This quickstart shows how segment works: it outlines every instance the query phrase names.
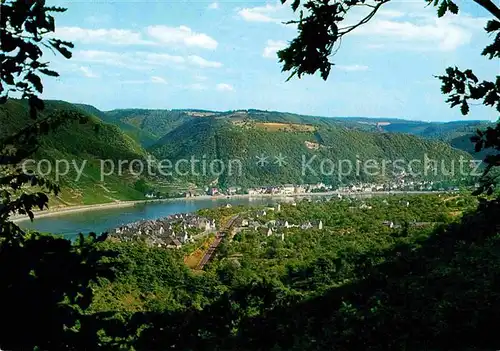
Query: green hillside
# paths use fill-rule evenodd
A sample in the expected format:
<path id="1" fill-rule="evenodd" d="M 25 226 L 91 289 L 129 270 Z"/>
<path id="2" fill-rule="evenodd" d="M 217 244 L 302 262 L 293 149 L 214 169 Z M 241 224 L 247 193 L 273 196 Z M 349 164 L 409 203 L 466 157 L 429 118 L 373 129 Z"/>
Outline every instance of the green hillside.
<path id="1" fill-rule="evenodd" d="M 159 110 L 137 109 L 119 109 L 105 112 L 101 117 L 104 121 L 118 125 L 124 131 L 132 135 L 136 135 L 136 140 L 140 141 L 146 147 L 151 145 L 160 138 L 169 132 L 192 118 L 185 111 L 177 110 Z"/>
<path id="2" fill-rule="evenodd" d="M 77 162 L 88 161 L 84 174 L 78 182 L 74 181 L 76 174 L 73 170 L 60 181 L 65 187 L 59 201 L 66 204 L 73 204 L 107 202 L 118 199 L 137 199 L 143 197 L 144 191 L 133 185 L 139 180 L 126 172 L 123 176 L 109 176 L 101 183 L 99 159 L 128 160 L 145 158 L 146 152 L 142 147 L 150 145 L 149 150 L 159 159 L 168 159 L 173 163 L 185 159 L 179 166 L 180 174 L 173 169 L 173 177 L 152 180 L 156 189 L 171 188 L 172 184 L 188 184 L 250 187 L 264 185 L 322 183 L 340 186 L 352 183 L 373 181 L 381 183 L 403 177 L 407 181 L 436 180 L 465 181 L 463 176 L 452 177 L 443 175 L 453 161 L 458 166 L 460 157 L 470 158 L 470 155 L 455 149 L 446 143 L 413 136 L 403 132 L 405 123 L 422 129 L 419 133 L 433 139 L 445 139 L 458 148 L 470 151 L 470 146 L 465 136 L 481 122 L 457 122 L 438 126 L 434 125 L 423 128 L 424 123 L 394 119 L 394 125 L 399 124 L 401 132 L 385 133 L 367 118 L 332 118 L 304 116 L 286 113 L 251 110 L 220 112 L 197 110 L 148 110 L 132 109 L 103 112 L 89 105 L 76 105 L 59 101 L 48 101 L 44 115 L 60 110 L 77 112 L 91 116 L 91 121 L 84 125 L 73 122 L 63 125 L 57 132 L 42 140 L 42 147 L 36 157 L 52 160 L 64 158 Z M 17 99 L 2 107 L 0 119 L 4 126 L 2 133 L 6 135 L 20 128 L 29 122 L 26 105 Z M 429 169 L 424 173 L 424 156 L 438 161 L 439 170 Z M 370 159 L 375 168 L 364 171 L 356 166 Z M 408 161 L 418 160 L 411 168 L 417 175 L 409 175 Z M 189 162 L 192 157 L 199 162 L 193 168 Z M 391 163 L 400 159 L 399 167 Z M 218 163 L 212 160 L 221 160 L 224 168 Z M 263 162 L 257 166 L 260 157 Z"/>
<path id="3" fill-rule="evenodd" d="M 460 157 L 470 158 L 469 154 L 452 148 L 446 143 L 426 140 L 411 135 L 391 133 L 374 133 L 334 126 L 319 126 L 299 124 L 273 123 L 238 118 L 234 118 L 214 117 L 193 119 L 166 135 L 149 150 L 158 158 L 171 160 L 173 164 L 182 159 L 189 160 L 192 156 L 199 161 L 194 168 L 199 175 L 186 175 L 184 179 L 200 184 L 217 183 L 224 186 L 245 186 L 268 185 L 293 183 L 297 184 L 323 182 L 327 184 L 346 184 L 356 181 L 383 181 L 391 179 L 400 173 L 399 168 L 388 165 L 384 175 L 371 175 L 364 172 L 356 172 L 356 159 L 363 161 L 370 159 L 377 161 L 382 174 L 382 160 L 403 160 L 407 163 L 414 159 L 424 160 L 424 153 L 430 158 L 444 162 L 448 169 L 452 159 L 457 165 Z M 339 180 L 339 160 L 349 160 L 354 170 Z M 215 159 L 222 160 L 226 170 L 217 178 L 220 169 L 218 164 L 214 164 L 215 176 L 210 171 L 210 162 Z M 428 172 L 428 177 L 414 177 L 414 179 L 449 179 L 446 177 Z M 268 156 L 267 163 L 261 166 L 256 164 L 259 156 Z M 179 166 L 180 172 L 187 172 L 191 166 L 184 161 Z M 414 164 L 413 171 L 423 173 L 423 165 Z M 286 164 L 277 165 L 277 158 L 281 153 Z M 204 173 L 202 160 L 207 160 Z M 307 167 L 303 168 L 304 163 L 309 164 L 313 171 Z M 344 164 L 343 173 L 349 168 Z M 323 172 L 320 167 L 323 161 Z"/>
<path id="4" fill-rule="evenodd" d="M 74 162 L 79 168 L 86 159 L 86 164 L 80 180 L 76 181 L 77 172 L 71 166 L 68 174 L 61 177 L 62 192 L 58 198 L 52 199 L 52 205 L 72 205 L 102 203 L 117 200 L 130 200 L 143 198 L 144 194 L 134 188 L 134 183 L 138 180 L 127 173 L 126 169 L 122 177 L 116 174 L 106 177 L 101 183 L 100 176 L 100 159 L 104 160 L 108 159 L 113 160 L 116 165 L 118 160 L 144 159 L 146 155 L 145 150 L 136 142 L 125 134 L 116 126 L 103 123 L 98 117 L 87 114 L 90 118 L 89 123 L 81 124 L 77 121 L 71 121 L 62 125 L 55 131 L 41 139 L 41 146 L 34 156 L 36 160 L 48 159 L 54 168 L 55 160 L 66 159 L 70 164 Z M 0 131 L 0 137 L 10 135 L 33 121 L 29 119 L 27 104 L 20 100 L 11 100 L 0 107 L 0 123 L 2 127 Z M 42 114 L 42 118 L 56 112 L 75 112 L 86 114 L 79 108 L 69 103 L 60 101 L 46 101 L 46 107 Z"/>
<path id="5" fill-rule="evenodd" d="M 98 117 L 104 121 L 108 123 L 113 124 L 119 127 L 122 131 L 144 147 L 147 147 L 155 143 L 158 138 L 152 134 L 148 132 L 143 130 L 139 127 L 135 125 L 127 123 L 113 116 L 112 113 L 101 111 L 94 107 L 90 105 L 80 104 L 74 104 L 86 112 L 93 115 Z"/>
<path id="6" fill-rule="evenodd" d="M 430 122 L 406 120 L 397 118 L 357 117 L 318 117 L 271 111 L 248 110 L 247 114 L 248 118 L 268 122 L 294 123 L 307 124 L 326 127 L 334 126 L 367 131 L 378 132 L 401 133 L 414 135 L 429 139 L 443 141 L 454 147 L 467 152 L 477 159 L 483 159 L 490 152 L 486 151 L 476 154 L 474 150 L 474 144 L 470 141 L 470 137 L 473 136 L 478 129 L 482 130 L 495 124 L 487 121 L 475 120 L 469 120 L 446 122 Z"/>
<path id="7" fill-rule="evenodd" d="M 471 137 L 475 135 L 477 130 L 484 130 L 489 127 L 493 127 L 494 123 L 483 121 L 456 121 L 448 123 L 433 125 L 426 128 L 422 134 L 423 137 L 445 141 L 454 147 L 470 153 L 474 159 L 484 159 L 487 155 L 495 153 L 495 150 L 484 149 L 478 153 L 475 152 L 474 145 L 471 141 Z"/>
<path id="8" fill-rule="evenodd" d="M 467 152 L 477 159 L 483 159 L 489 152 L 483 152 L 475 155 L 474 146 L 470 141 L 470 137 L 475 134 L 477 129 L 484 129 L 493 123 L 479 120 L 464 120 L 449 122 L 433 122 L 415 121 L 398 118 L 370 117 L 328 117 L 312 116 L 283 112 L 252 109 L 244 110 L 224 111 L 226 112 L 189 109 L 181 110 L 118 109 L 110 111 L 101 111 L 90 105 L 76 104 L 87 112 L 96 116 L 108 123 L 114 124 L 144 147 L 148 148 L 155 144 L 158 140 L 181 125 L 194 119 L 208 117 L 217 117 L 235 121 L 243 121 L 248 120 L 266 123 L 281 123 L 304 124 L 324 128 L 342 128 L 381 133 L 398 133 L 415 135 L 427 139 L 443 141 L 457 148 Z"/>

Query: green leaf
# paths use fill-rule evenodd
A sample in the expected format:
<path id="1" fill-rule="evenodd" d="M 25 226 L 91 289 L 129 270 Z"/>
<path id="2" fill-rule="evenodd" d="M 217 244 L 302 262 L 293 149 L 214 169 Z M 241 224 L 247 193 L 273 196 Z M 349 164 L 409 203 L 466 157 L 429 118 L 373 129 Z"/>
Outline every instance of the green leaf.
<path id="1" fill-rule="evenodd" d="M 468 104 L 465 99 L 462 102 L 460 109 L 462 114 L 465 115 L 467 115 L 469 112 L 469 108 Z"/>
<path id="2" fill-rule="evenodd" d="M 458 14 L 459 9 L 457 5 L 453 2 L 452 1 L 448 1 L 448 8 L 450 12 L 454 14 Z"/>
<path id="3" fill-rule="evenodd" d="M 44 92 L 43 91 L 43 86 L 40 77 L 32 73 L 28 73 L 26 76 L 26 79 L 31 83 L 32 83 L 36 90 L 40 93 Z"/>
<path id="4" fill-rule="evenodd" d="M 445 1 L 443 1 L 440 5 L 437 13 L 439 18 L 444 16 L 444 15 L 448 9 L 448 3 Z"/>
<path id="5" fill-rule="evenodd" d="M 488 21 L 486 26 L 485 29 L 488 33 L 495 31 L 500 30 L 500 22 L 496 20 L 491 20 L 489 21 Z"/>
<path id="6" fill-rule="evenodd" d="M 72 57 L 72 53 L 65 47 L 73 48 L 75 46 L 70 42 L 64 42 L 60 40 L 56 39 L 52 40 L 51 40 L 49 44 L 61 54 L 66 58 L 69 59 Z"/>
<path id="7" fill-rule="evenodd" d="M 40 69 L 40 72 L 46 75 L 54 77 L 59 77 L 59 73 L 56 72 L 48 69 Z"/>
<path id="8" fill-rule="evenodd" d="M 67 49 L 66 48 L 61 46 L 57 46 L 56 49 L 59 52 L 67 59 L 70 59 L 72 57 L 72 53 Z"/>
<path id="9" fill-rule="evenodd" d="M 44 108 L 44 104 L 43 100 L 42 100 L 35 96 L 31 96 L 33 97 L 30 97 L 29 102 L 31 108 L 35 108 L 39 110 L 43 110 Z"/>

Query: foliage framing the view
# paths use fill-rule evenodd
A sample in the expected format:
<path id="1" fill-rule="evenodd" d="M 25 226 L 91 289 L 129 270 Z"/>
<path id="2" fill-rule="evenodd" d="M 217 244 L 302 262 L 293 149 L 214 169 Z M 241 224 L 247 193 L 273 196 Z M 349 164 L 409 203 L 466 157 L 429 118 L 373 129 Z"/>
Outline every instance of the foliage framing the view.
<path id="1" fill-rule="evenodd" d="M 41 209 L 47 206 L 48 200 L 47 193 L 58 193 L 59 187 L 51 181 L 33 174 L 24 174 L 19 165 L 21 161 L 35 152 L 38 147 L 38 137 L 47 133 L 69 119 L 77 118 L 83 123 L 87 118 L 78 114 L 54 113 L 40 120 L 38 113 L 44 109 L 44 103 L 38 96 L 43 93 L 42 75 L 58 77 L 58 73 L 49 69 L 49 62 L 42 62 L 43 48 L 51 50 L 54 54 L 58 53 L 68 59 L 72 56 L 69 50 L 74 44 L 49 36 L 55 31 L 55 20 L 51 13 L 65 12 L 65 8 L 55 7 L 47 7 L 44 0 L 7 0 L 0 3 L 0 63 L 0 104 L 5 104 L 10 96 L 18 96 L 28 101 L 30 117 L 34 122 L 15 133 L 0 140 L 0 236 L 9 237 L 22 233 L 20 229 L 8 219 L 14 213 L 26 214 L 33 220 L 32 208 L 37 207 Z M 26 191 L 30 187 L 38 187 L 41 191 Z"/>
<path id="2" fill-rule="evenodd" d="M 298 36 L 290 42 L 288 47 L 278 52 L 279 61 L 283 64 L 282 70 L 291 72 L 289 79 L 296 75 L 300 78 L 304 74 L 314 74 L 319 71 L 322 78 L 327 81 L 332 65 L 331 58 L 335 55 L 344 36 L 370 21 L 381 7 L 390 2 L 390 0 L 344 0 L 335 2 L 320 0 L 294 0 L 291 6 L 295 12 L 302 6 L 299 20 L 289 21 L 298 26 Z M 481 81 L 470 69 L 461 70 L 456 67 L 448 67 L 445 75 L 437 77 L 442 81 L 442 93 L 449 96 L 447 100 L 451 107 L 460 106 L 461 114 L 468 115 L 471 101 L 478 101 L 483 105 L 495 108 L 500 113 L 500 75 L 491 81 L 485 80 Z M 484 31 L 493 36 L 493 42 L 483 50 L 482 55 L 491 60 L 500 58 L 500 8 L 493 2 L 489 0 L 473 0 L 480 6 L 492 14 L 494 18 L 488 21 Z M 500 149 L 500 125 L 494 128 L 490 127 L 483 131 L 478 131 L 476 136 L 472 139 L 478 152 L 486 148 Z M 493 180 L 487 176 L 492 167 L 500 166 L 500 154 L 487 156 L 485 162 L 487 166 L 484 173 L 482 185 L 478 192 L 486 191 L 490 193 L 493 189 Z M 448 12 L 458 15 L 459 7 L 452 0 L 424 0 L 430 5 L 437 6 L 437 17 L 442 17 Z M 355 24 L 343 26 L 348 14 L 356 8 L 363 8 L 368 9 L 368 14 Z"/>
<path id="3" fill-rule="evenodd" d="M 45 349 L 124 349 L 139 350 L 162 349 L 206 350 L 253 349 L 294 350 L 397 350 L 498 348 L 498 337 L 491 326 L 498 324 L 500 313 L 498 275 L 500 264 L 500 248 L 498 202 L 489 202 L 475 214 L 465 214 L 460 224 L 454 221 L 455 216 L 467 211 L 472 200 L 458 196 L 443 197 L 439 194 L 428 197 L 373 199 L 364 203 L 350 199 L 313 203 L 305 202 L 283 206 L 282 211 L 267 217 L 294 222 L 323 220 L 326 228 L 309 232 L 295 229 L 286 232 L 286 239 L 267 237 L 252 229 L 239 233 L 207 268 L 204 274 L 193 274 L 183 264 L 181 251 L 148 248 L 134 243 L 116 243 L 92 237 L 87 241 L 81 236 L 76 246 L 63 239 L 38 235 L 26 236 L 22 242 L 0 242 L 0 313 L 1 347 L 8 350 Z M 432 229 L 408 227 L 410 220 L 430 224 L 447 223 Z M 403 223 L 400 230 L 386 227 L 386 219 Z M 108 249 L 120 252 L 119 256 L 101 260 Z M 111 265 L 118 276 L 113 282 L 113 275 L 103 274 Z"/>

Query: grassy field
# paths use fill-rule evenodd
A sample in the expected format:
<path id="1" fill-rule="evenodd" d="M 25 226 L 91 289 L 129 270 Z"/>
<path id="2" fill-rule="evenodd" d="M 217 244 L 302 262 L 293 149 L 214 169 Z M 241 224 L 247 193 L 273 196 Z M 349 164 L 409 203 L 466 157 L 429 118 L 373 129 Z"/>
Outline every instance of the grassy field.
<path id="1" fill-rule="evenodd" d="M 315 127 L 310 125 L 302 124 L 285 123 L 265 122 L 257 122 L 254 127 L 268 131 L 274 131 L 307 132 L 315 131 Z"/>
<path id="2" fill-rule="evenodd" d="M 215 236 L 211 236 L 204 241 L 202 245 L 189 255 L 185 256 L 184 261 L 184 263 L 190 268 L 194 270 L 208 249 L 215 239 Z"/>

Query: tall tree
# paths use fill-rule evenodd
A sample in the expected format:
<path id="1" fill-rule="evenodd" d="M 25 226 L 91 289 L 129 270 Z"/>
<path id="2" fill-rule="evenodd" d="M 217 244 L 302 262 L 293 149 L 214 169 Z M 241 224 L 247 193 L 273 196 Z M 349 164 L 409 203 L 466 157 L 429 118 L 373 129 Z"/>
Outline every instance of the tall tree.
<path id="1" fill-rule="evenodd" d="M 34 174 L 26 174 L 21 169 L 20 162 L 35 152 L 39 145 L 39 137 L 53 129 L 71 117 L 86 119 L 82 116 L 71 116 L 61 113 L 56 113 L 40 118 L 40 113 L 44 108 L 44 103 L 39 97 L 43 90 L 42 75 L 53 77 L 60 75 L 49 68 L 49 63 L 43 61 L 44 50 L 49 50 L 68 59 L 71 57 L 72 43 L 53 38 L 52 34 L 55 30 L 55 20 L 52 14 L 64 12 L 65 8 L 45 6 L 45 0 L 4 0 L 0 4 L 0 104 L 4 104 L 10 96 L 19 97 L 28 101 L 30 114 L 33 123 L 23 128 L 13 135 L 0 139 L 0 236 L 9 240 L 18 236 L 23 232 L 8 219 L 14 213 L 27 214 L 32 220 L 34 207 L 45 208 L 48 203 L 48 193 L 58 193 L 59 187 L 49 180 Z"/>
<path id="2" fill-rule="evenodd" d="M 85 115 L 60 112 L 42 114 L 44 103 L 39 97 L 43 91 L 42 75 L 55 77 L 59 74 L 49 68 L 49 63 L 42 61 L 45 49 L 70 59 L 73 44 L 51 37 L 56 28 L 53 13 L 65 12 L 63 8 L 45 6 L 45 0 L 1 0 L 0 5 L 0 103 L 4 105 L 9 97 L 18 97 L 27 101 L 32 122 L 14 134 L 0 140 L 0 308 L 0 347 L 11 350 L 42 349 L 97 349 L 97 324 L 85 312 L 91 302 L 93 294 L 91 284 L 104 275 L 109 278 L 113 276 L 108 266 L 101 261 L 102 256 L 112 256 L 110 252 L 97 249 L 95 243 L 106 239 L 105 235 L 98 238 L 93 233 L 86 239 L 82 235 L 73 243 L 66 239 L 32 233 L 25 233 L 8 218 L 14 213 L 27 214 L 33 220 L 33 207 L 43 209 L 48 205 L 48 193 L 58 193 L 59 187 L 49 180 L 34 174 L 25 174 L 20 166 L 21 161 L 34 153 L 39 146 L 41 136 L 47 134 L 63 123 L 77 119 L 85 123 L 88 119 Z"/>
<path id="3" fill-rule="evenodd" d="M 323 79 L 327 80 L 334 62 L 332 62 L 343 38 L 367 23 L 391 0 L 340 0 L 336 1 L 322 0 L 293 0 L 291 5 L 293 10 L 300 13 L 299 19 L 287 23 L 298 25 L 298 35 L 290 42 L 288 47 L 278 52 L 283 71 L 292 72 L 288 79 L 296 76 L 311 75 L 319 72 Z M 449 96 L 446 101 L 452 107 L 459 106 L 463 115 L 469 114 L 469 106 L 471 102 L 478 101 L 482 104 L 494 108 L 500 113 L 500 75 L 491 80 L 480 80 L 471 69 L 460 70 L 456 67 L 448 67 L 444 75 L 438 77 L 442 83 L 441 92 Z M 500 58 L 500 9 L 492 0 L 473 0 L 476 4 L 489 12 L 492 16 L 484 30 L 493 37 L 493 42 L 482 51 L 482 55 L 491 60 Z M 472 138 L 477 152 L 485 148 L 492 148 L 500 152 L 500 123 L 494 128 L 489 128 L 484 131 L 480 131 Z M 491 192 L 493 188 L 494 179 L 488 177 L 490 171 L 493 167 L 500 166 L 500 154 L 488 156 L 485 160 L 486 167 L 480 192 L 484 191 Z M 452 0 L 424 0 L 437 8 L 437 16 L 442 18 L 447 12 L 457 15 L 460 9 Z M 361 8 L 365 11 L 365 16 L 353 24 L 345 24 L 350 14 Z M 283 4 L 287 0 L 281 0 Z"/>

